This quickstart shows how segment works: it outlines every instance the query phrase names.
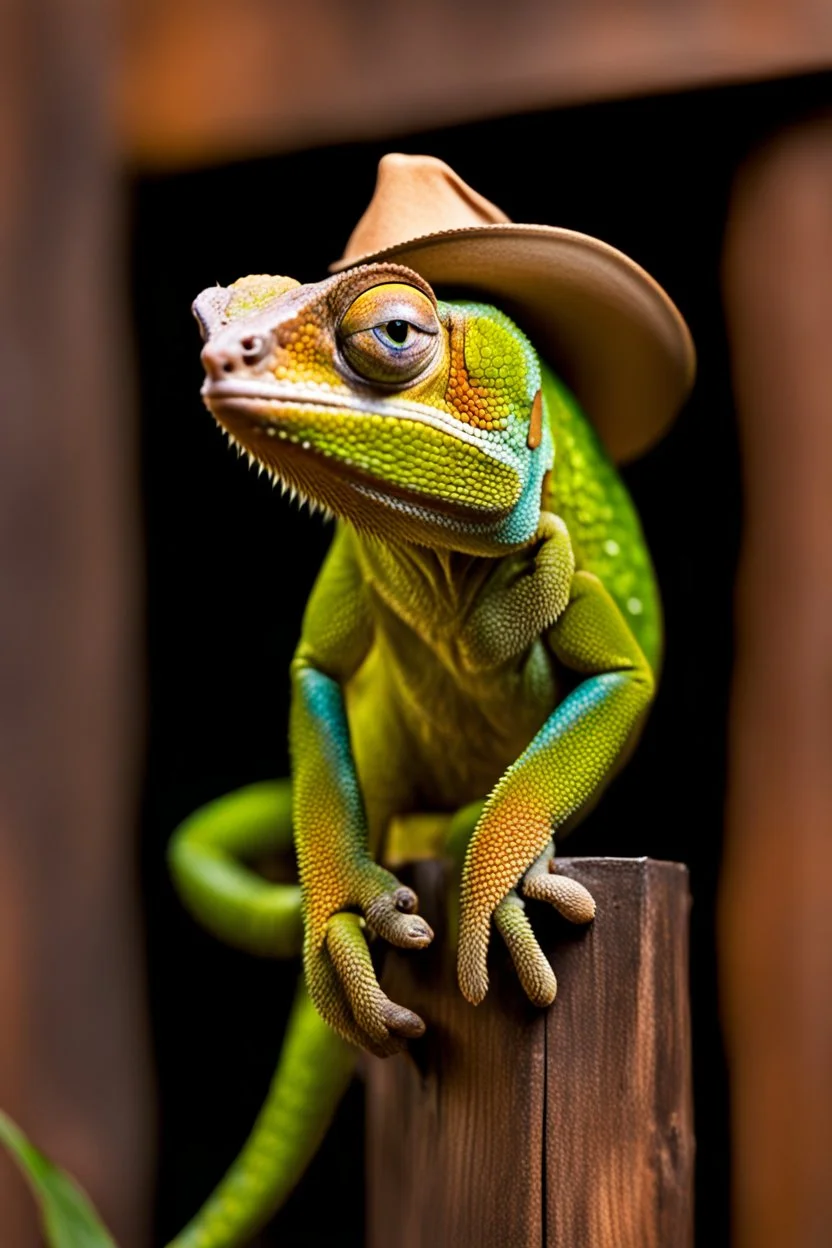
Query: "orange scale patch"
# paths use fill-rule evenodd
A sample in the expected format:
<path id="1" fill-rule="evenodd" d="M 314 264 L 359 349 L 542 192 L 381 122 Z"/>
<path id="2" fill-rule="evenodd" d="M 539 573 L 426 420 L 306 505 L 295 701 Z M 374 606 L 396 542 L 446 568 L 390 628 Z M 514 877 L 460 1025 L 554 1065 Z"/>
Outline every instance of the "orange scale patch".
<path id="1" fill-rule="evenodd" d="M 304 309 L 299 319 L 285 323 L 280 327 L 278 363 L 274 371 L 278 379 L 290 378 L 295 380 L 332 381 L 335 376 L 331 356 L 331 339 L 326 329 L 313 314 L 310 320 L 310 309 Z"/>
<path id="2" fill-rule="evenodd" d="M 464 326 L 455 323 L 451 328 L 450 343 L 451 359 L 447 385 L 444 397 L 450 411 L 464 423 L 487 431 L 504 429 L 506 424 L 505 419 L 495 419 L 495 413 L 490 410 L 489 399 L 495 397 L 485 388 L 471 383 L 464 356 Z"/>

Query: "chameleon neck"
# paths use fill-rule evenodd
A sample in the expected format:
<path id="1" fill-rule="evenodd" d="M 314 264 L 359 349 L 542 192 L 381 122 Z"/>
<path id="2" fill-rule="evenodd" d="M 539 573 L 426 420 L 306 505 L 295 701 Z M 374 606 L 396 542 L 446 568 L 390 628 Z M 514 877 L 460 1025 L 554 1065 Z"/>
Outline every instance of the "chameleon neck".
<path id="1" fill-rule="evenodd" d="M 388 609 L 423 636 L 430 633 L 438 634 L 464 618 L 475 602 L 496 565 L 495 559 L 446 549 L 436 549 L 403 542 L 387 542 L 356 535 L 359 559 L 365 579 Z"/>

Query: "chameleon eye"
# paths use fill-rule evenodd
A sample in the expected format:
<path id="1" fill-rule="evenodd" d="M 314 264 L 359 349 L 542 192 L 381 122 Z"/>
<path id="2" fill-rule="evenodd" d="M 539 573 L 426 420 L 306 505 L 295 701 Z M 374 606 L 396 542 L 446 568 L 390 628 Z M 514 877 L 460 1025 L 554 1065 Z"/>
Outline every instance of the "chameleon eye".
<path id="1" fill-rule="evenodd" d="M 415 288 L 399 283 L 389 283 L 365 291 L 350 305 L 339 326 L 339 340 L 344 357 L 353 370 L 367 380 L 389 385 L 404 385 L 422 374 L 433 362 L 440 345 L 440 325 L 432 302 Z"/>
<path id="2" fill-rule="evenodd" d="M 405 345 L 408 337 L 413 327 L 409 325 L 407 321 L 401 320 L 392 320 L 383 327 L 377 327 L 378 332 L 382 340 L 387 339 L 401 346 Z"/>

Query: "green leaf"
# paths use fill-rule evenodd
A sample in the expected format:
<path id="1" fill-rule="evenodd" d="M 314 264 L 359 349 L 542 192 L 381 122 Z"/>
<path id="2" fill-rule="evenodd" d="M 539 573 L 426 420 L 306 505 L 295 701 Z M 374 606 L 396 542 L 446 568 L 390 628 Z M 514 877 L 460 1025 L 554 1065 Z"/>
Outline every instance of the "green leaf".
<path id="1" fill-rule="evenodd" d="M 21 1130 L 0 1110 L 0 1142 L 6 1146 L 20 1167 L 39 1203 L 46 1241 L 50 1248 L 117 1248 L 116 1244 L 102 1224 L 83 1190 L 66 1174 L 51 1163 L 29 1142 Z"/>

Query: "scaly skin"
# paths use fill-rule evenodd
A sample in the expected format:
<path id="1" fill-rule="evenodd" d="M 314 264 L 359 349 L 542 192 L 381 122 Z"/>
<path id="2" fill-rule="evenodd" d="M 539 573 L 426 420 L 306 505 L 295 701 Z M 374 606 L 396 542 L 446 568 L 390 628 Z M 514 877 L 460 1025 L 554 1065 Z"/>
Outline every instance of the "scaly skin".
<path id="1" fill-rule="evenodd" d="M 433 811 L 461 868 L 458 965 L 460 990 L 474 1004 L 487 993 L 487 953 L 493 919 L 530 999 L 543 1007 L 553 1000 L 557 984 L 524 909 L 524 896 L 547 902 L 577 923 L 591 920 L 595 903 L 583 887 L 553 873 L 553 837 L 587 810 L 631 749 L 651 699 L 661 643 L 660 609 L 650 561 L 630 499 L 573 398 L 541 362 L 522 333 L 498 310 L 472 303 L 438 303 L 430 287 L 409 269 L 382 263 L 356 269 L 312 286 L 263 275 L 202 293 L 194 308 L 205 335 L 206 403 L 227 435 L 282 484 L 339 517 L 335 537 L 308 604 L 292 671 L 292 785 L 256 786 L 197 813 L 175 835 L 170 859 L 181 894 L 195 915 L 223 938 L 260 954 L 289 955 L 299 944 L 302 908 L 305 984 L 318 1015 L 301 996 L 270 1097 L 243 1153 L 207 1205 L 175 1242 L 181 1248 L 224 1248 L 244 1242 L 277 1206 L 318 1143 L 358 1047 L 390 1055 L 424 1030 L 422 1019 L 384 996 L 366 945 L 371 933 L 403 948 L 422 949 L 433 938 L 412 894 L 383 864 L 390 828 L 404 816 Z M 293 829 L 301 888 L 267 884 L 249 864 L 286 845 Z"/>

